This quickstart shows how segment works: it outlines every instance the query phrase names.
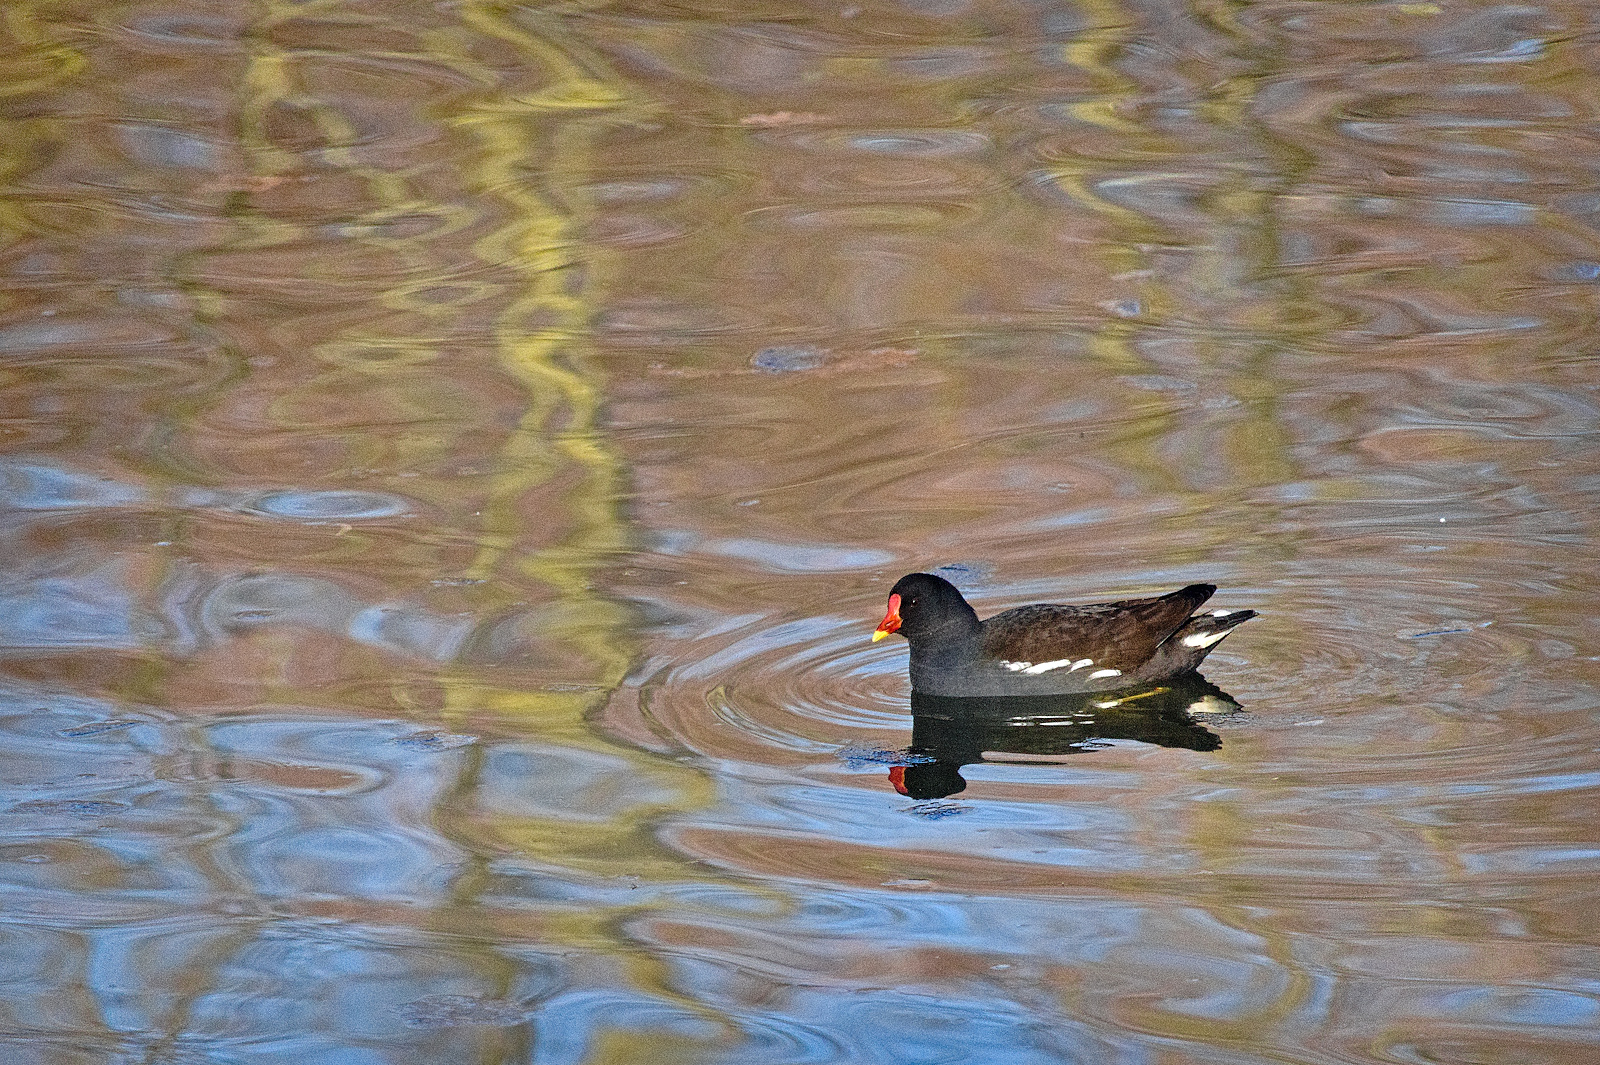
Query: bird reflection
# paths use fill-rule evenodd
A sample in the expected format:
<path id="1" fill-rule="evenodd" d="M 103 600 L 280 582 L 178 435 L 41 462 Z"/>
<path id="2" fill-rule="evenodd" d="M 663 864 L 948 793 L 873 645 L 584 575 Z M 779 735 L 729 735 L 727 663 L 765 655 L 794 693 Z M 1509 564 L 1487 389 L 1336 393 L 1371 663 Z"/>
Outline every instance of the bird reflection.
<path id="1" fill-rule="evenodd" d="M 977 762 L 1040 762 L 1095 750 L 1095 740 L 1131 739 L 1168 747 L 1210 752 L 1222 746 L 1222 738 L 1196 721 L 1195 715 L 1226 714 L 1241 708 L 1230 696 L 1195 672 L 1163 684 L 1087 695 L 1024 697 L 957 698 L 912 693 L 913 728 L 910 755 L 923 760 L 890 769 L 889 778 L 899 793 L 921 801 L 955 794 L 967 787 L 959 768 Z"/>

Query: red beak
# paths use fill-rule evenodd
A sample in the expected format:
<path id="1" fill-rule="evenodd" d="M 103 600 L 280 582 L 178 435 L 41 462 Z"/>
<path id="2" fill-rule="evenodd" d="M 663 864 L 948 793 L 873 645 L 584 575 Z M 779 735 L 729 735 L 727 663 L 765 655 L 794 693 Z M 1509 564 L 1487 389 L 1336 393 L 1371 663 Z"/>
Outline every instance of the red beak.
<path id="1" fill-rule="evenodd" d="M 885 616 L 872 636 L 873 643 L 890 634 L 898 631 L 903 621 L 899 613 L 901 598 L 898 594 L 891 594 L 888 599 L 887 611 Z"/>
<path id="2" fill-rule="evenodd" d="M 905 766 L 895 766 L 890 769 L 888 775 L 890 781 L 898 793 L 904 796 L 910 795 L 904 783 Z"/>

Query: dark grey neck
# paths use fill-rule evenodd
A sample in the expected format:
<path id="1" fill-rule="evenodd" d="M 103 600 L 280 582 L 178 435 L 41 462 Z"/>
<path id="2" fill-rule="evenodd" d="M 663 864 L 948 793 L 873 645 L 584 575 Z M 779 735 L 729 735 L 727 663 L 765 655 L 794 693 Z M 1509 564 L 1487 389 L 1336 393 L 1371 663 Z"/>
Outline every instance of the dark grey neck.
<path id="1" fill-rule="evenodd" d="M 946 667 L 969 661 L 978 654 L 981 624 L 976 614 L 968 604 L 961 602 L 961 610 L 951 612 L 937 626 L 916 631 L 910 639 L 912 661 Z"/>

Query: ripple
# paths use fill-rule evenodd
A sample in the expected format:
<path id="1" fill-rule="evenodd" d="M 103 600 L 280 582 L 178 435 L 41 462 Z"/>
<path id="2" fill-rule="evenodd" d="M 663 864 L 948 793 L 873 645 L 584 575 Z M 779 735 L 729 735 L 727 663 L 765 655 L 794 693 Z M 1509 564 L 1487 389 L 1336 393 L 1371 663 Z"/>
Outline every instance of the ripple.
<path id="1" fill-rule="evenodd" d="M 126 150 L 136 160 L 150 166 L 210 170 L 216 169 L 220 158 L 219 142 L 177 127 L 152 123 L 137 123 L 124 121 L 111 126 L 120 133 Z"/>
<path id="2" fill-rule="evenodd" d="M 198 510 L 219 510 L 307 522 L 354 522 L 414 515 L 417 505 L 399 494 L 352 489 L 319 490 L 290 488 L 251 494 L 182 486 L 163 497 L 119 478 L 42 462 L 0 459 L 0 506 L 22 511 L 51 511 L 175 507 Z"/>
<path id="3" fill-rule="evenodd" d="M 412 508 L 405 498 L 393 494 L 353 490 L 284 490 L 260 496 L 246 502 L 245 509 L 268 516 L 310 521 L 355 521 L 402 516 L 411 513 Z"/>
<path id="4" fill-rule="evenodd" d="M 65 728 L 58 730 L 61 735 L 71 738 L 100 735 L 105 733 L 119 731 L 135 726 L 138 722 L 127 720 L 109 720 L 92 722 L 78 726 Z"/>
<path id="5" fill-rule="evenodd" d="M 445 733 L 435 731 L 415 733 L 395 739 L 394 743 L 407 749 L 433 752 L 453 750 L 478 743 L 478 737 L 470 735 Z"/>
<path id="6" fill-rule="evenodd" d="M 670 806 L 679 790 L 668 774 L 641 772 L 636 763 L 618 755 L 551 745 L 527 743 L 498 745 L 488 752 L 483 770 L 484 784 L 478 800 L 484 809 L 502 815 L 553 818 L 574 823 L 602 823 L 616 819 L 629 812 L 657 806 Z"/>
<path id="7" fill-rule="evenodd" d="M 700 551 L 758 564 L 777 572 L 795 572 L 814 573 L 869 569 L 889 564 L 895 558 L 891 552 L 868 548 L 767 541 L 751 538 L 706 540 L 697 545 Z"/>
<path id="8" fill-rule="evenodd" d="M 14 648 L 88 648 L 129 650 L 147 646 L 159 635 L 153 619 L 135 607 L 134 596 L 126 584 L 123 568 L 113 565 L 103 565 L 87 572 L 37 575 L 11 581 L 9 587 L 0 587 L 0 646 Z"/>
<path id="9" fill-rule="evenodd" d="M 0 460 L 0 505 L 21 510 L 44 510 L 114 508 L 133 506 L 149 502 L 149 497 L 143 490 L 112 478 L 47 464 L 13 460 Z"/>
<path id="10" fill-rule="evenodd" d="M 51 316 L 38 320 L 0 325 L 0 354 L 15 356 L 7 360 L 10 365 L 33 363 L 44 364 L 57 357 L 70 357 L 80 349 L 89 348 L 105 353 L 122 352 L 126 357 L 119 362 L 133 364 L 137 355 L 138 371 L 169 370 L 174 363 L 149 354 L 147 349 L 169 347 L 183 343 L 180 336 L 157 328 L 154 324 L 115 319 L 59 316 L 51 312 Z M 120 364 L 117 371 L 125 374 L 128 367 Z"/>
<path id="11" fill-rule="evenodd" d="M 934 230 L 951 223 L 963 223 L 975 218 L 974 207 L 963 203 L 932 203 L 922 202 L 897 204 L 880 202 L 871 204 L 820 206 L 788 205 L 763 209 L 748 216 L 751 224 L 757 226 L 776 226 L 788 229 L 835 229 L 847 232 L 880 229 Z"/>
<path id="12" fill-rule="evenodd" d="M 408 1027 L 431 1030 L 444 1029 L 468 1025 L 478 1025 L 494 1027 L 513 1027 L 525 1023 L 529 1019 L 530 1007 L 511 1002 L 477 996 L 455 995 L 435 995 L 405 1003 L 396 1009 Z"/>
<path id="13" fill-rule="evenodd" d="M 873 746 L 853 730 L 905 729 L 909 722 L 904 677 L 895 673 L 888 657 L 869 645 L 870 623 L 838 616 L 777 622 L 757 614 L 731 629 L 692 642 L 683 658 L 643 678 L 638 703 L 640 711 L 679 742 L 713 757 L 767 757 L 779 750 L 816 758 L 857 742 Z"/>
<path id="14" fill-rule="evenodd" d="M 22 802 L 10 808 L 11 813 L 20 813 L 62 814 L 75 817 L 91 817 L 107 815 L 120 812 L 128 809 L 127 804 L 115 801 L 76 799 L 59 799 L 51 800 L 41 799 Z"/>
<path id="15" fill-rule="evenodd" d="M 974 201 L 980 197 L 1002 193 L 1011 187 L 1005 175 L 986 170 L 956 156 L 946 163 L 927 157 L 874 160 L 874 166 L 863 166 L 855 156 L 847 156 L 835 163 L 820 159 L 797 176 L 795 188 L 808 199 L 817 198 L 868 205 L 906 203 L 925 203 L 947 212 L 963 208 L 976 215 L 979 210 Z"/>
<path id="16" fill-rule="evenodd" d="M 751 135 L 756 139 L 817 153 L 856 153 L 873 155 L 935 158 L 975 154 L 992 147 L 989 136 L 973 131 L 929 129 L 893 129 L 858 131 L 809 129 L 803 128 L 764 129 Z"/>
<path id="17" fill-rule="evenodd" d="M 740 1059 L 800 1065 L 831 1063 L 852 1060 L 850 1049 L 832 1030 L 826 1019 L 821 1018 L 815 1023 L 807 1024 L 785 1015 L 765 1015 L 742 1009 L 732 1015 L 732 1020 L 747 1042 L 740 1050 Z"/>
<path id="18" fill-rule="evenodd" d="M 170 12 L 154 12 L 134 15 L 121 23 L 121 28 L 127 32 L 169 45 L 217 49 L 239 49 L 241 37 L 248 33 L 248 23 L 220 16 Z"/>
<path id="19" fill-rule="evenodd" d="M 818 368 L 826 362 L 827 354 L 825 350 L 811 345 L 798 346 L 789 345 L 764 348 L 753 356 L 751 363 L 754 368 L 767 372 L 778 373 L 804 371 Z"/>
<path id="20" fill-rule="evenodd" d="M 668 174 L 644 172 L 632 177 L 620 175 L 611 179 L 571 184 L 572 191 L 583 193 L 600 205 L 654 203 L 683 199 L 691 194 L 710 195 L 726 194 L 733 191 L 725 176 L 714 174 L 691 175 L 683 173 Z"/>

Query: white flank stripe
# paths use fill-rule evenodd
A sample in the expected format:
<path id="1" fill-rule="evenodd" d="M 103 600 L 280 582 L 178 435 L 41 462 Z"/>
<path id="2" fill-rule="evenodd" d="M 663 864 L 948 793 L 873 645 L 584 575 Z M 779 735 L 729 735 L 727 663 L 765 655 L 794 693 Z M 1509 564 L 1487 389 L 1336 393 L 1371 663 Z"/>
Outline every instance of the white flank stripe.
<path id="1" fill-rule="evenodd" d="M 1116 677 L 1122 675 L 1122 671 L 1117 669 L 1101 669 L 1089 674 L 1087 678 L 1091 680 L 1112 677 Z"/>
<path id="2" fill-rule="evenodd" d="M 1003 660 L 1001 663 L 1005 668 L 1012 671 L 1027 670 L 1031 670 L 1031 663 L 1024 661 L 1013 662 Z"/>
<path id="3" fill-rule="evenodd" d="M 1060 659 L 1029 666 L 1023 672 L 1030 674 L 1041 674 L 1051 670 L 1071 665 L 1072 659 Z"/>

